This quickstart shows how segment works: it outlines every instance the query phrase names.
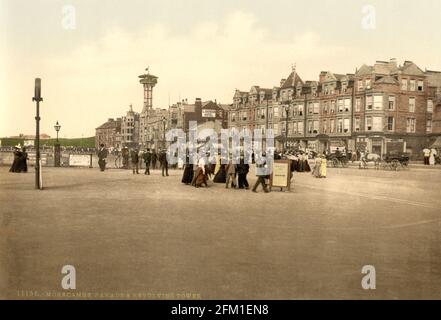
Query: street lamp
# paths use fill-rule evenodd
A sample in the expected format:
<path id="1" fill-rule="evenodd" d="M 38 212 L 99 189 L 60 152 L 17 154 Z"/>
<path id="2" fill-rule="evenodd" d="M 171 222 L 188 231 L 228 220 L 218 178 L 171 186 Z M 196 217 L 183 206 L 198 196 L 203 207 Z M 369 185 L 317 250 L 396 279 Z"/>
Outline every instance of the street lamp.
<path id="1" fill-rule="evenodd" d="M 35 186 L 38 190 L 43 188 L 42 183 L 41 169 L 40 152 L 40 113 L 39 104 L 44 100 L 41 96 L 41 81 L 40 77 L 35 79 L 34 96 L 32 100 L 36 102 L 36 118 L 35 116 L 36 124 L 36 131 L 35 142 L 36 146 L 35 147 L 36 151 L 35 172 L 36 173 L 35 180 Z"/>
<path id="2" fill-rule="evenodd" d="M 287 148 L 288 132 L 288 123 L 289 113 L 288 115 L 289 109 L 289 105 L 284 105 L 285 115 L 285 139 L 283 149 L 283 153 L 285 153 Z"/>
<path id="3" fill-rule="evenodd" d="M 54 127 L 57 133 L 57 137 L 56 141 L 57 143 L 59 142 L 58 135 L 61 128 L 61 126 L 58 121 L 57 121 Z"/>
<path id="4" fill-rule="evenodd" d="M 56 125 L 55 123 L 54 128 L 55 129 L 57 133 L 57 137 L 55 146 L 54 151 L 54 166 L 56 167 L 60 167 L 61 161 L 61 147 L 60 147 L 58 135 L 61 128 L 61 126 L 57 120 Z"/>
<path id="5" fill-rule="evenodd" d="M 167 121 L 165 116 L 162 117 L 163 127 L 163 146 L 164 150 L 166 146 L 165 139 L 165 131 L 166 123 Z"/>

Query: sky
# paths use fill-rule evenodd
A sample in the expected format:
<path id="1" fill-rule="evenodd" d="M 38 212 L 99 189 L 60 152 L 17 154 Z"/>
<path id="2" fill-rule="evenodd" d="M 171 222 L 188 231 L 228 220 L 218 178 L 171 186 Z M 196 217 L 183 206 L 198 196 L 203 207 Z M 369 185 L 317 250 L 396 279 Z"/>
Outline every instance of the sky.
<path id="1" fill-rule="evenodd" d="M 405 60 L 412 60 L 423 69 L 441 70 L 440 18 L 441 0 L 364 0 L 324 0 L 310 1 L 284 0 L 127 0 L 123 1 L 111 0 L 0 0 L 0 137 L 35 133 L 35 103 L 32 102 L 34 78 L 42 78 L 41 131 L 55 137 L 54 125 L 57 120 L 61 125 L 60 137 L 94 136 L 96 128 L 108 119 L 123 116 L 132 104 L 135 111 L 142 111 L 143 93 L 138 77 L 148 66 L 151 73 L 160 78 L 153 92 L 153 106 L 159 108 L 166 108 L 171 104 L 186 98 L 192 102 L 196 97 L 231 104 L 235 89 L 248 90 L 254 85 L 272 89 L 288 76 L 294 63 L 297 71 L 303 80 L 317 80 L 320 71 L 331 71 L 337 73 L 354 73 L 356 68 L 380 60 L 396 58 L 400 64 Z"/>

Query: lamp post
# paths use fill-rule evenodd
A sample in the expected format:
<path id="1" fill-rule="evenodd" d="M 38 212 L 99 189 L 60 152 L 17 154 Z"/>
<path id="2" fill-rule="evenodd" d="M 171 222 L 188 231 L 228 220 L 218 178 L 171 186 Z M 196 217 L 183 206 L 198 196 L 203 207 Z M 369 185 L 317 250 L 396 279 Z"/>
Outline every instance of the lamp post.
<path id="1" fill-rule="evenodd" d="M 285 105 L 284 107 L 285 113 L 285 139 L 283 149 L 283 153 L 285 153 L 287 148 L 288 132 L 288 119 L 289 105 Z"/>
<path id="2" fill-rule="evenodd" d="M 55 125 L 54 124 L 54 129 L 55 129 L 57 133 L 57 137 L 56 141 L 57 143 L 59 142 L 58 135 L 61 128 L 61 126 L 58 121 L 57 121 Z"/>
<path id="3" fill-rule="evenodd" d="M 162 118 L 163 128 L 163 147 L 165 150 L 166 146 L 165 131 L 166 125 L 166 121 L 167 123 L 166 117 L 163 116 Z"/>
<path id="4" fill-rule="evenodd" d="M 40 120 L 39 107 L 39 103 L 44 100 L 41 96 L 41 79 L 36 77 L 35 82 L 34 96 L 32 100 L 36 102 L 36 118 L 35 116 L 36 124 L 36 137 L 35 135 L 36 140 L 35 145 L 36 151 L 35 170 L 36 174 L 35 179 L 35 187 L 38 189 L 42 189 L 41 169 L 40 166 L 40 128 L 39 124 Z"/>
<path id="5" fill-rule="evenodd" d="M 56 125 L 55 123 L 54 128 L 55 129 L 57 133 L 57 137 L 55 146 L 54 151 L 54 166 L 56 167 L 60 167 L 61 159 L 61 148 L 59 142 L 58 135 L 61 128 L 61 126 L 57 120 Z"/>

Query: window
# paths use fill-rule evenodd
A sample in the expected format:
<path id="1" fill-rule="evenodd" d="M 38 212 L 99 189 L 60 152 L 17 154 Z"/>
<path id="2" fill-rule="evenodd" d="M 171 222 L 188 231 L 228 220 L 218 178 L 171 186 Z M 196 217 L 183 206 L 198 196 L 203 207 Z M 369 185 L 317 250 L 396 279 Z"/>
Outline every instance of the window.
<path id="1" fill-rule="evenodd" d="M 390 116 L 387 119 L 387 130 L 389 131 L 393 131 L 394 129 L 394 117 Z"/>
<path id="2" fill-rule="evenodd" d="M 297 128 L 297 122 L 293 122 L 292 125 L 292 130 L 293 134 L 297 134 L 298 133 Z"/>
<path id="3" fill-rule="evenodd" d="M 313 107 L 313 113 L 315 114 L 319 114 L 319 102 L 314 102 Z"/>
<path id="4" fill-rule="evenodd" d="M 344 120 L 344 124 L 342 125 L 344 125 L 343 129 L 344 133 L 348 133 L 350 129 L 350 120 L 349 118 L 345 118 Z"/>
<path id="5" fill-rule="evenodd" d="M 279 115 L 279 108 L 278 107 L 274 107 L 274 109 L 273 114 L 276 119 Z"/>
<path id="6" fill-rule="evenodd" d="M 366 89 L 371 89 L 371 79 L 366 79 Z"/>
<path id="7" fill-rule="evenodd" d="M 391 111 L 395 110 L 395 96 L 389 96 L 389 99 L 388 110 Z"/>
<path id="8" fill-rule="evenodd" d="M 347 82 L 343 82 L 342 85 L 342 91 L 344 94 L 347 90 L 347 86 L 348 86 Z"/>
<path id="9" fill-rule="evenodd" d="M 372 131 L 372 117 L 366 117 L 366 130 L 368 131 Z"/>
<path id="10" fill-rule="evenodd" d="M 329 102 L 327 101 L 325 101 L 323 105 L 323 113 L 326 114 L 328 113 Z"/>
<path id="11" fill-rule="evenodd" d="M 344 110 L 345 112 L 349 112 L 351 108 L 351 100 L 350 98 L 346 98 L 344 101 Z"/>
<path id="12" fill-rule="evenodd" d="M 344 100 L 342 99 L 338 99 L 338 112 L 343 112 L 344 106 Z"/>
<path id="13" fill-rule="evenodd" d="M 317 94 L 317 87 L 312 87 L 312 95 L 315 97 Z"/>
<path id="14" fill-rule="evenodd" d="M 360 131 L 360 118 L 358 117 L 357 116 L 354 120 L 354 129 L 357 133 L 358 132 Z"/>
<path id="15" fill-rule="evenodd" d="M 299 134 L 303 134 L 304 132 L 304 123 L 302 122 L 298 122 L 298 132 Z"/>
<path id="16" fill-rule="evenodd" d="M 318 134 L 319 132 L 319 121 L 314 121 L 313 124 L 313 132 L 314 134 Z"/>
<path id="17" fill-rule="evenodd" d="M 408 87 L 408 83 L 407 79 L 402 79 L 401 82 L 401 90 L 403 91 L 407 91 Z"/>
<path id="18" fill-rule="evenodd" d="M 415 112 L 415 98 L 409 98 L 409 112 Z"/>
<path id="19" fill-rule="evenodd" d="M 418 82 L 418 91 L 422 92 L 423 90 L 424 92 L 424 81 L 420 80 Z"/>
<path id="20" fill-rule="evenodd" d="M 383 96 L 381 95 L 378 95 L 374 96 L 374 109 L 377 110 L 382 110 L 383 108 Z"/>
<path id="21" fill-rule="evenodd" d="M 327 133 L 328 127 L 328 122 L 325 118 L 325 120 L 323 120 L 323 133 Z"/>
<path id="22" fill-rule="evenodd" d="M 360 112 L 361 110 L 361 98 L 357 98 L 356 100 L 355 109 L 356 112 Z"/>
<path id="23" fill-rule="evenodd" d="M 330 133 L 334 133 L 335 131 L 335 121 L 336 120 L 332 119 L 330 121 Z"/>
<path id="24" fill-rule="evenodd" d="M 313 114 L 313 103 L 311 102 L 309 102 L 308 107 L 308 114 Z"/>
<path id="25" fill-rule="evenodd" d="M 303 114 L 303 105 L 298 105 L 298 112 L 301 117 Z"/>
<path id="26" fill-rule="evenodd" d="M 428 119 L 427 121 L 426 119 L 426 131 L 427 133 L 431 133 L 432 131 L 432 120 Z"/>
<path id="27" fill-rule="evenodd" d="M 433 111 L 433 100 L 429 99 L 427 102 L 427 111 L 428 113 L 432 113 Z"/>
<path id="28" fill-rule="evenodd" d="M 308 122 L 308 133 L 312 134 L 311 133 L 313 132 L 313 122 L 314 121 L 310 120 Z"/>
<path id="29" fill-rule="evenodd" d="M 337 122 L 338 120 L 337 125 L 337 133 L 342 133 L 343 131 L 343 119 L 338 119 Z"/>
<path id="30" fill-rule="evenodd" d="M 334 99 L 332 102 L 331 100 L 331 104 L 330 113 L 335 113 L 335 111 L 336 103 Z"/>
<path id="31" fill-rule="evenodd" d="M 415 91 L 416 89 L 416 81 L 414 80 L 410 80 L 410 91 Z"/>
<path id="32" fill-rule="evenodd" d="M 373 97 L 371 96 L 367 96 L 366 99 L 366 109 L 368 110 L 372 110 L 373 106 Z"/>
<path id="33" fill-rule="evenodd" d="M 415 126 L 416 122 L 414 118 L 407 118 L 407 121 L 406 132 L 410 133 L 414 133 L 415 131 Z"/>
<path id="34" fill-rule="evenodd" d="M 358 81 L 358 91 L 362 91 L 364 88 L 363 84 L 363 80 L 361 79 L 359 80 Z"/>
<path id="35" fill-rule="evenodd" d="M 236 114 L 234 113 L 232 113 L 231 116 L 231 121 L 234 122 L 235 122 L 236 118 Z"/>

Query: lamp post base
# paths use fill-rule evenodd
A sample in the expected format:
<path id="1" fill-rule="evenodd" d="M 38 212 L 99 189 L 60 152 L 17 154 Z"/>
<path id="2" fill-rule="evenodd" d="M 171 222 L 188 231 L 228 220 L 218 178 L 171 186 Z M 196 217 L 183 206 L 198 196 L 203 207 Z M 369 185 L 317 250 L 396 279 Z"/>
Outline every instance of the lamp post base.
<path id="1" fill-rule="evenodd" d="M 60 167 L 61 165 L 61 148 L 60 144 L 56 143 L 54 147 L 54 167 Z"/>

